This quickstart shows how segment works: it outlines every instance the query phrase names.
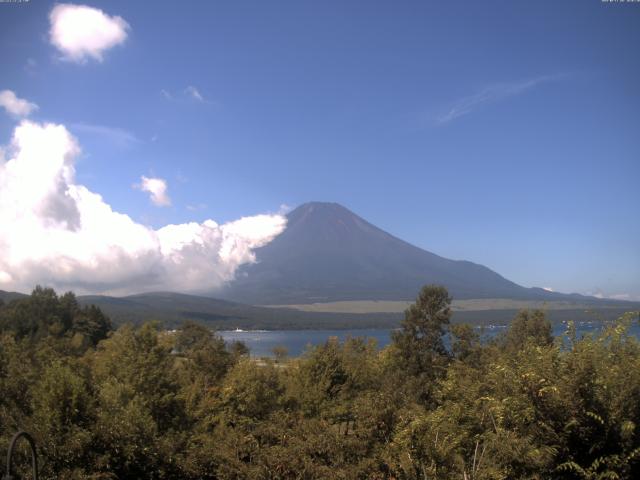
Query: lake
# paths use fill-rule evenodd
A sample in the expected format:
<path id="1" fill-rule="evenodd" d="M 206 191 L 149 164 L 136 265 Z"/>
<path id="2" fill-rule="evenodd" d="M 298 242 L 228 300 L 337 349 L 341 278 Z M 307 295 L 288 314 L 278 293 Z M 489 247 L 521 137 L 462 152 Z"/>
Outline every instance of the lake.
<path id="1" fill-rule="evenodd" d="M 287 348 L 290 356 L 300 356 L 309 345 L 318 345 L 324 343 L 331 337 L 337 337 L 341 342 L 350 337 L 363 337 L 375 339 L 379 347 L 382 348 L 389 344 L 392 329 L 352 329 L 350 330 L 286 330 L 266 331 L 262 330 L 240 331 L 220 331 L 216 332 L 227 342 L 238 341 L 244 342 L 251 351 L 251 355 L 255 357 L 272 356 L 272 349 L 277 346 L 283 346 Z M 602 327 L 602 322 L 576 322 L 576 328 L 578 337 L 599 331 Z M 507 326 L 488 326 L 482 331 L 483 338 L 490 338 L 505 330 Z M 566 324 L 555 324 L 553 331 L 554 336 L 562 335 L 567 329 Z M 640 324 L 636 320 L 630 328 L 630 332 L 640 339 Z"/>

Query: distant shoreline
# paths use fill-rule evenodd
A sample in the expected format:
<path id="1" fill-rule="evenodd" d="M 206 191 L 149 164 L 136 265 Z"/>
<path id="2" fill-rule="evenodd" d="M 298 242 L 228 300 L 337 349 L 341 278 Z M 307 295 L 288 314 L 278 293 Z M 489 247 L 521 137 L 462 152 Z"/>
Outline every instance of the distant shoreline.
<path id="1" fill-rule="evenodd" d="M 486 299 L 476 299 L 452 300 L 452 311 L 520 310 L 525 309 L 561 310 L 594 309 L 625 308 L 627 303 L 630 309 L 640 308 L 640 304 L 636 302 L 626 302 L 601 300 L 597 302 L 581 302 L 562 300 L 543 301 L 539 300 L 517 300 L 497 298 L 490 298 Z M 321 302 L 306 304 L 258 305 L 265 308 L 287 308 L 306 312 L 362 314 L 377 313 L 401 313 L 415 301 L 357 300 L 350 301 Z"/>

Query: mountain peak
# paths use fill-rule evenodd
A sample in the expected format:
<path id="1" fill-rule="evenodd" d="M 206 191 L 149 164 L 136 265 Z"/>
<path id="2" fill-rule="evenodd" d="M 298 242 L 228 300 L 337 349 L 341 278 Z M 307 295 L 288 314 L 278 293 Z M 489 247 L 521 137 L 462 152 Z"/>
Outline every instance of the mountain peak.
<path id="1" fill-rule="evenodd" d="M 287 228 L 270 243 L 256 250 L 256 262 L 242 267 L 235 279 L 221 294 L 228 299 L 255 304 L 290 304 L 345 300 L 412 300 L 423 285 L 433 283 L 445 285 L 455 298 L 549 298 L 550 294 L 533 291 L 519 286 L 487 268 L 470 262 L 450 260 L 414 246 L 373 225 L 338 203 L 326 202 L 310 202 L 299 206 L 288 214 Z"/>
<path id="2" fill-rule="evenodd" d="M 309 202 L 299 206 L 287 215 L 288 222 L 286 231 L 280 236 L 297 237 L 297 242 L 301 241 L 315 243 L 319 241 L 339 242 L 346 241 L 352 242 L 356 241 L 355 236 L 376 231 L 386 235 L 385 233 L 370 224 L 347 208 L 337 203 L 331 202 Z"/>
<path id="3" fill-rule="evenodd" d="M 336 202 L 311 201 L 310 201 L 295 207 L 297 208 L 293 210 L 299 210 L 322 209 L 334 209 L 338 208 L 347 210 L 347 208 Z"/>
<path id="4" fill-rule="evenodd" d="M 350 215 L 355 216 L 355 214 L 341 204 L 333 202 L 325 202 L 313 201 L 302 204 L 287 214 L 287 217 L 291 219 L 309 215 Z"/>

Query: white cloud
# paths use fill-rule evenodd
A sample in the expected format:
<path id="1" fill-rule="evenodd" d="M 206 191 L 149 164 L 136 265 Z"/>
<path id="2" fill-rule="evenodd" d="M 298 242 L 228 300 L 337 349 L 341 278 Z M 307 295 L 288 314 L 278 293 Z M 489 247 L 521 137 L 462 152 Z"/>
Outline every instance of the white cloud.
<path id="1" fill-rule="evenodd" d="M 192 98 L 197 101 L 201 102 L 205 102 L 204 98 L 197 88 L 193 86 L 189 86 L 185 89 L 185 93 Z"/>
<path id="2" fill-rule="evenodd" d="M 631 300 L 632 298 L 630 294 L 626 293 L 621 293 L 623 294 L 614 294 L 609 296 L 608 298 L 614 299 L 617 300 Z"/>
<path id="3" fill-rule="evenodd" d="M 14 92 L 10 90 L 2 90 L 0 93 L 0 106 L 4 108 L 8 113 L 16 117 L 23 117 L 27 116 L 39 108 L 37 105 L 24 99 L 18 98 Z"/>
<path id="4" fill-rule="evenodd" d="M 157 206 L 171 206 L 171 201 L 167 193 L 168 186 L 166 180 L 159 178 L 157 178 L 142 176 L 140 184 L 135 185 L 135 187 L 150 194 L 150 198 L 153 204 Z"/>
<path id="5" fill-rule="evenodd" d="M 63 55 L 64 59 L 82 63 L 88 58 L 93 58 L 99 61 L 103 61 L 103 53 L 107 50 L 124 42 L 127 37 L 127 32 L 130 28 L 126 21 L 118 16 L 110 16 L 99 9 L 83 5 L 65 4 L 58 4 L 50 11 L 50 41 Z"/>
<path id="6" fill-rule="evenodd" d="M 591 296 L 599 299 L 603 299 L 607 297 L 607 296 L 600 288 L 596 287 L 592 291 L 588 291 L 584 293 L 584 295 L 589 296 Z"/>
<path id="7" fill-rule="evenodd" d="M 282 204 L 281 204 L 278 210 L 278 214 L 283 215 L 285 215 L 289 213 L 292 209 L 292 207 L 284 203 Z"/>
<path id="8" fill-rule="evenodd" d="M 138 223 L 125 214 L 114 211 L 101 196 L 76 183 L 74 163 L 81 150 L 76 140 L 63 125 L 45 124 L 23 121 L 14 131 L 12 141 L 6 153 L 7 160 L 0 167 L 0 289 L 28 291 L 39 283 L 62 289 L 72 289 L 80 293 L 96 293 L 119 294 L 145 291 L 213 289 L 232 279 L 239 265 L 256 260 L 252 249 L 265 245 L 285 229 L 286 219 L 279 215 L 257 215 L 220 225 L 213 221 L 168 226 L 155 230 Z"/>
<path id="9" fill-rule="evenodd" d="M 592 296 L 599 299 L 623 300 L 628 301 L 640 301 L 640 294 L 626 293 L 615 293 L 613 294 L 609 293 L 605 293 L 602 289 L 598 288 L 594 288 L 592 291 L 588 291 L 583 294 L 587 296 Z"/>
<path id="10" fill-rule="evenodd" d="M 543 287 L 543 290 L 550 292 L 554 292 L 554 290 L 550 287 Z"/>
<path id="11" fill-rule="evenodd" d="M 618 293 L 614 294 L 609 294 L 606 298 L 617 300 L 632 301 L 636 301 L 640 302 L 640 294 L 626 293 Z"/>
<path id="12" fill-rule="evenodd" d="M 436 119 L 436 124 L 443 125 L 451 122 L 485 105 L 503 100 L 507 98 L 519 95 L 543 83 L 559 80 L 565 77 L 565 75 L 559 74 L 537 77 L 514 83 L 501 83 L 490 85 L 473 95 L 462 98 L 455 102 L 453 104 L 446 113 L 439 115 Z"/>

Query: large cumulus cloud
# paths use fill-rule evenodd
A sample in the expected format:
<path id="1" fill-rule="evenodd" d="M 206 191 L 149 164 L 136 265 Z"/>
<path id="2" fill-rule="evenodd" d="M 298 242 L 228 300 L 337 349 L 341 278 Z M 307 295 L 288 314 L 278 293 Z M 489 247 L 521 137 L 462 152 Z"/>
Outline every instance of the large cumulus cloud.
<path id="1" fill-rule="evenodd" d="M 90 57 L 102 62 L 104 52 L 117 45 L 122 44 L 126 39 L 129 26 L 125 20 L 118 16 L 110 16 L 101 10 L 84 5 L 64 4 L 58 4 L 50 11 L 50 41 L 63 55 L 65 59 L 80 63 L 84 62 Z"/>
<path id="2" fill-rule="evenodd" d="M 232 279 L 238 266 L 255 260 L 254 249 L 267 243 L 284 230 L 287 221 L 282 215 L 258 215 L 219 225 L 213 219 L 200 223 L 171 225 L 155 230 L 135 222 L 127 215 L 114 211 L 101 196 L 76 183 L 74 163 L 80 151 L 78 142 L 63 125 L 34 123 L 24 120 L 15 129 L 11 143 L 5 153 L 6 160 L 0 159 L 0 289 L 27 291 L 37 283 L 84 292 L 110 293 L 114 294 L 167 289 L 184 291 L 215 288 Z"/>

